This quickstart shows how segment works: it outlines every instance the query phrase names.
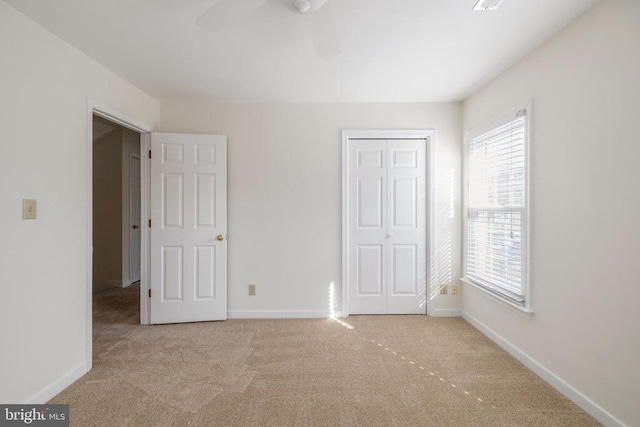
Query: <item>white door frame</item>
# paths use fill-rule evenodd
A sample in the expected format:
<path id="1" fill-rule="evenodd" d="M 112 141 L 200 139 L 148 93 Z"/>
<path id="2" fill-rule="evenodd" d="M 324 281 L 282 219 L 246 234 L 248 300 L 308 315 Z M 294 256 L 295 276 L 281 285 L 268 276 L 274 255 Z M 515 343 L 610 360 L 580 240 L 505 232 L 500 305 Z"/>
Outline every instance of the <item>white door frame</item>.
<path id="1" fill-rule="evenodd" d="M 124 219 L 122 224 L 126 224 L 127 234 L 128 257 L 127 262 L 128 271 L 127 272 L 128 282 L 126 286 L 129 286 L 134 283 L 132 274 L 131 251 L 132 244 L 131 231 L 131 209 L 132 205 L 131 201 L 133 193 L 131 185 L 131 171 L 132 159 L 136 159 L 140 162 L 139 167 L 140 172 L 142 171 L 142 158 L 140 154 L 129 152 L 128 172 L 129 176 L 128 195 L 128 216 L 125 223 Z M 140 231 L 140 246 L 142 251 L 142 231 L 143 233 L 142 209 L 141 208 L 139 221 Z M 142 188 L 141 186 L 139 198 L 142 206 Z M 142 272 L 142 266 L 141 264 L 140 276 Z M 140 178 L 142 179 L 142 173 L 140 173 Z M 124 262 L 124 256 L 123 258 L 123 264 Z"/>
<path id="2" fill-rule="evenodd" d="M 430 288 L 431 284 L 432 265 L 435 227 L 433 179 L 434 167 L 434 130 L 343 130 L 342 135 L 342 316 L 349 317 L 349 292 L 348 273 L 349 269 L 348 244 L 349 193 L 348 188 L 348 174 L 349 170 L 348 143 L 350 139 L 381 139 L 385 140 L 392 139 L 424 139 L 426 143 L 426 189 L 428 193 L 426 198 L 427 230 L 426 264 L 427 268 L 426 301 L 426 312 L 428 316 L 431 312 Z"/>
<path id="3" fill-rule="evenodd" d="M 141 134 L 141 154 L 148 150 L 149 142 L 149 133 L 153 130 L 151 126 L 127 116 L 119 111 L 87 97 L 87 198 L 88 202 L 87 209 L 87 224 L 86 269 L 87 273 L 86 284 L 86 361 L 87 371 L 92 370 L 92 277 L 93 267 L 92 263 L 93 255 L 93 115 L 98 116 Z M 141 324 L 148 324 L 148 302 L 146 298 L 142 298 L 146 293 L 149 263 L 148 262 L 148 227 L 142 227 L 141 245 L 142 251 L 141 262 Z M 141 161 L 141 197 L 142 203 L 141 218 L 148 218 L 149 189 L 148 162 Z"/>

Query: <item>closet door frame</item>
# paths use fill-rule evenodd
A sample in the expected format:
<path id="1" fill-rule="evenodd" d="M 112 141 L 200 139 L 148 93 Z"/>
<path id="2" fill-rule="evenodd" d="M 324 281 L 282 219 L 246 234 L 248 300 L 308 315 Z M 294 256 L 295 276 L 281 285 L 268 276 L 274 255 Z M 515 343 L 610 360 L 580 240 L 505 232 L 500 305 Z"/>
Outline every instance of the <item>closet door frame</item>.
<path id="1" fill-rule="evenodd" d="M 427 279 L 426 298 L 426 315 L 431 314 L 431 301 L 430 297 L 432 285 L 432 265 L 434 242 L 434 233 L 435 227 L 433 179 L 434 167 L 434 130 L 429 128 L 424 130 L 343 130 L 342 135 L 342 308 L 341 313 L 344 318 L 349 316 L 349 254 L 349 202 L 350 198 L 349 189 L 349 170 L 350 166 L 349 145 L 349 140 L 369 140 L 420 139 L 425 140 L 426 161 L 425 166 L 425 183 L 427 193 L 426 202 L 426 241 L 427 245 L 426 252 Z"/>

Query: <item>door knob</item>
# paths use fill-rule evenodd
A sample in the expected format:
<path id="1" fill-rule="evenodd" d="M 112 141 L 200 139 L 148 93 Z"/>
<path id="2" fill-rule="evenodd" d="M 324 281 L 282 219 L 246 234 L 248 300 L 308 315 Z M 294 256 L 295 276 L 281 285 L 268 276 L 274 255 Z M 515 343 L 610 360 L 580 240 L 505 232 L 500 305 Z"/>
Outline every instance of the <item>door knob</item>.
<path id="1" fill-rule="evenodd" d="M 220 234 L 220 235 L 217 236 L 217 240 L 219 241 L 223 241 L 224 240 L 224 236 Z"/>
<path id="2" fill-rule="evenodd" d="M 139 228 L 139 226 L 134 224 L 132 227 L 134 230 Z"/>

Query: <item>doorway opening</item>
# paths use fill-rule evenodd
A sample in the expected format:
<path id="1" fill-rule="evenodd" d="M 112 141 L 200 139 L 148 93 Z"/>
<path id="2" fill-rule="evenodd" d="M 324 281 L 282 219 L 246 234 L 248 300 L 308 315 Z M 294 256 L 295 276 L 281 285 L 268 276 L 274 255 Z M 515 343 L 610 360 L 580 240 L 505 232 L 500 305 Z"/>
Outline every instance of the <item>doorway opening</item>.
<path id="1" fill-rule="evenodd" d="M 141 241 L 141 214 L 140 133 L 132 131 L 98 116 L 93 116 L 93 123 L 93 226 L 92 295 L 114 288 L 125 288 L 140 281 Z"/>
<path id="2" fill-rule="evenodd" d="M 141 202 L 142 198 L 140 160 L 142 134 L 94 114 L 92 120 L 92 239 L 93 243 L 92 260 L 92 318 L 93 354 L 99 357 L 114 336 L 104 331 L 116 331 L 120 337 L 140 323 L 141 235 Z"/>
<path id="3" fill-rule="evenodd" d="M 142 298 L 147 286 L 147 233 L 141 222 L 147 217 L 147 194 L 146 165 L 141 160 L 146 150 L 151 127 L 128 117 L 118 111 L 88 98 L 87 131 L 87 157 L 88 198 L 87 225 L 86 355 L 87 371 L 91 370 L 93 363 L 94 297 L 110 297 L 111 301 L 106 304 L 108 313 L 101 308 L 96 308 L 96 314 L 107 320 L 132 325 L 144 324 L 147 313 L 146 298 Z"/>

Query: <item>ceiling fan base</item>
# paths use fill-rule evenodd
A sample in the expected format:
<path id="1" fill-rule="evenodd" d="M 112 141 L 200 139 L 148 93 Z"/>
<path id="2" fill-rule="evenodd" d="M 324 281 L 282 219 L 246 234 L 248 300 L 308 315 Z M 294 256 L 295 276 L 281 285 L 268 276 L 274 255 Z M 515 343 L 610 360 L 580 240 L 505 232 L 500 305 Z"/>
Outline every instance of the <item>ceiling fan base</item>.
<path id="1" fill-rule="evenodd" d="M 298 12 L 302 14 L 304 14 L 310 11 L 312 6 L 310 2 L 307 0 L 294 0 L 292 4 L 293 8 Z"/>

